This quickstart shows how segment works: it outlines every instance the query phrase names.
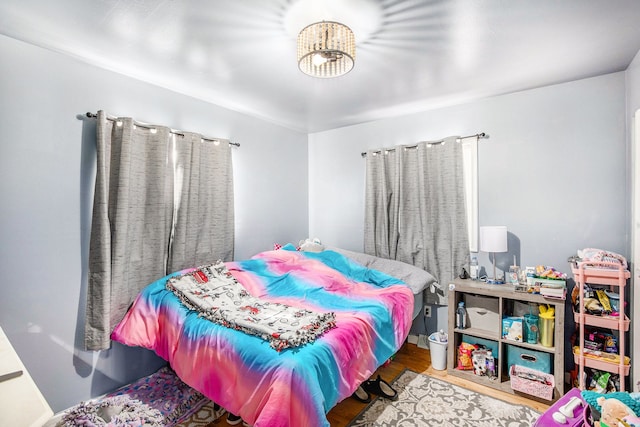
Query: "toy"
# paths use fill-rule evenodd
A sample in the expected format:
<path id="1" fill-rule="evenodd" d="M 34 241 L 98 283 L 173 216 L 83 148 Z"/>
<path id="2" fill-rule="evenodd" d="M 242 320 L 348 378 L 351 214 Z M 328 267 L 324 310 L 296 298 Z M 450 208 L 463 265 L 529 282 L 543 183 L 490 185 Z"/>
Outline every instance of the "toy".
<path id="1" fill-rule="evenodd" d="M 601 408 L 601 415 L 600 420 L 594 423 L 594 427 L 617 427 L 620 420 L 629 415 L 633 416 L 637 415 L 629 407 L 619 400 L 615 398 L 609 398 L 601 397 L 597 399 L 597 401 Z"/>
<path id="2" fill-rule="evenodd" d="M 627 416 L 622 419 L 622 426 L 627 427 L 640 427 L 640 417 L 634 416 Z"/>
<path id="3" fill-rule="evenodd" d="M 574 417 L 576 408 L 581 407 L 583 403 L 579 397 L 573 395 L 568 402 L 560 407 L 557 412 L 553 412 L 552 418 L 557 422 L 555 423 L 564 424 L 568 423 L 568 420 Z"/>
<path id="4" fill-rule="evenodd" d="M 302 240 L 299 242 L 299 246 L 301 251 L 312 252 L 319 252 L 324 251 L 324 247 L 321 243 L 320 239 L 316 237 L 316 238 L 312 239 L 308 238 L 306 240 Z"/>
<path id="5" fill-rule="evenodd" d="M 540 416 L 533 426 L 534 427 L 582 427 L 587 425 L 584 422 L 584 415 L 586 404 L 581 397 L 581 390 L 574 387 L 561 397 L 546 411 Z"/>

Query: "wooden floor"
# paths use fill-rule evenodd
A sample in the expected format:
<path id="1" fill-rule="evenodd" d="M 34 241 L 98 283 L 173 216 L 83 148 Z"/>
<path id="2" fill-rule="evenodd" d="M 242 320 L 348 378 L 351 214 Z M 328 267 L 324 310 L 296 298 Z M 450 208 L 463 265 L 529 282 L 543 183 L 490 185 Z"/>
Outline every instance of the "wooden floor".
<path id="1" fill-rule="evenodd" d="M 430 352 L 413 344 L 405 343 L 388 366 L 378 369 L 373 376 L 379 375 L 389 383 L 395 378 L 407 367 L 416 372 L 423 373 L 463 387 L 467 389 L 488 395 L 515 404 L 520 404 L 528 406 L 539 412 L 545 412 L 549 405 L 490 388 L 455 377 L 447 375 L 446 371 L 435 370 L 431 367 Z M 347 398 L 335 406 L 327 415 L 331 427 L 346 427 L 367 405 L 352 398 Z M 225 418 L 219 421 L 222 426 L 228 425 Z"/>
<path id="2" fill-rule="evenodd" d="M 549 405 L 490 388 L 455 377 L 447 375 L 446 371 L 432 370 L 429 351 L 407 343 L 401 349 L 396 355 L 390 365 L 379 369 L 373 376 L 380 374 L 383 379 L 390 382 L 406 368 L 435 377 L 448 382 L 516 404 L 522 404 L 530 407 L 540 412 L 544 412 Z M 352 398 L 347 398 L 334 407 L 327 415 L 329 421 L 332 427 L 344 427 L 363 410 L 366 405 Z"/>

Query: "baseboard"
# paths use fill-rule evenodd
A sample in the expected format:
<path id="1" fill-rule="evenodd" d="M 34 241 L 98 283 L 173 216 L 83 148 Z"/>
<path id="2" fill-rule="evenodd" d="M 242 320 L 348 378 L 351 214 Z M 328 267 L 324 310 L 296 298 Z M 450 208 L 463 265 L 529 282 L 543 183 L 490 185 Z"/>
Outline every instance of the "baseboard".
<path id="1" fill-rule="evenodd" d="M 416 335 L 409 334 L 407 339 L 409 343 L 413 344 L 417 344 L 418 342 L 418 336 Z"/>
<path id="2" fill-rule="evenodd" d="M 429 349 L 428 337 L 429 336 L 420 334 L 418 337 L 418 339 L 417 346 L 424 349 Z"/>
<path id="3" fill-rule="evenodd" d="M 67 412 L 73 408 L 74 407 L 71 407 L 64 411 L 62 411 L 53 415 L 43 426 L 44 427 L 57 427 L 61 422 L 63 417 L 66 413 Z"/>

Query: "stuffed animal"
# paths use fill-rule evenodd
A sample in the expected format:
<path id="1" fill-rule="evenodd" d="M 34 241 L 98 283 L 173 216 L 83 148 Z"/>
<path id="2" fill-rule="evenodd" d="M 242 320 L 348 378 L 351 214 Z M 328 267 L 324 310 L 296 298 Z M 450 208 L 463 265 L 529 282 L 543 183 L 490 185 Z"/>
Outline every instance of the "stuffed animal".
<path id="1" fill-rule="evenodd" d="M 627 416 L 635 416 L 636 414 L 626 405 L 621 401 L 615 398 L 609 398 L 601 397 L 596 400 L 601 409 L 601 415 L 600 420 L 594 423 L 594 427 L 617 427 L 620 420 Z"/>
<path id="2" fill-rule="evenodd" d="M 597 400 L 604 396 L 607 399 L 614 398 L 620 401 L 632 410 L 634 414 L 640 415 L 640 393 L 618 392 L 611 392 L 604 394 L 593 391 L 585 390 L 581 392 L 582 399 L 586 402 L 599 413 L 601 412 L 600 404 Z"/>
<path id="3" fill-rule="evenodd" d="M 301 251 L 314 252 L 320 252 L 324 250 L 324 246 L 321 244 L 320 239 L 316 237 L 316 238 L 312 239 L 308 238 L 305 240 L 301 240 L 299 243 L 299 247 Z"/>
<path id="4" fill-rule="evenodd" d="M 622 422 L 622 426 L 627 427 L 640 427 L 640 417 L 634 416 L 627 416 L 623 418 Z"/>

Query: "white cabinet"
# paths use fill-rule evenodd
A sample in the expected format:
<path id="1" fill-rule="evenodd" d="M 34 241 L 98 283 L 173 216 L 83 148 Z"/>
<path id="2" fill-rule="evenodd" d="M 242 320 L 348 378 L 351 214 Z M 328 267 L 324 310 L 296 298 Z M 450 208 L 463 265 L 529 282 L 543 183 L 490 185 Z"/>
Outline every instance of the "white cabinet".
<path id="1" fill-rule="evenodd" d="M 40 427 L 54 414 L 29 374 L 1 328 L 0 329 L 0 379 L 7 378 L 0 382 L 0 426 L 25 427 Z"/>

